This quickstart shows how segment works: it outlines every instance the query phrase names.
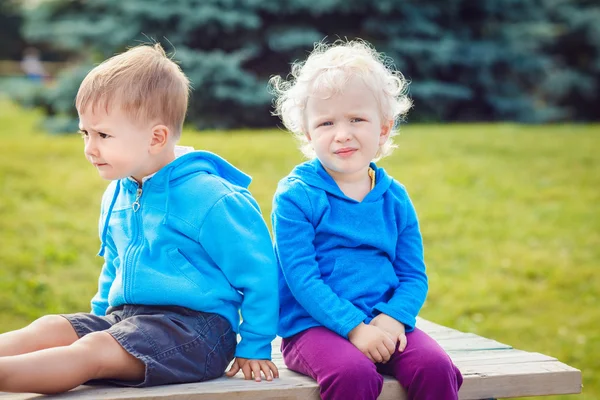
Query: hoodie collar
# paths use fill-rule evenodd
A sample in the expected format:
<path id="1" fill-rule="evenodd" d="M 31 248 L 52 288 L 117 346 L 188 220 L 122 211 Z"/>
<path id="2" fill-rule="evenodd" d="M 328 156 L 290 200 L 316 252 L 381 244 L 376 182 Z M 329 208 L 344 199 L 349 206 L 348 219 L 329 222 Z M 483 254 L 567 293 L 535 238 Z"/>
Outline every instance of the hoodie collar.
<path id="1" fill-rule="evenodd" d="M 175 151 L 176 159 L 155 173 L 143 178 L 142 183 L 143 188 L 151 187 L 164 192 L 165 214 L 161 224 L 166 224 L 169 217 L 169 201 L 170 187 L 178 180 L 202 173 L 217 175 L 237 186 L 247 188 L 251 182 L 251 177 L 240 170 L 218 155 L 207 151 L 196 151 L 190 147 L 176 146 Z M 117 181 L 116 186 L 103 226 L 101 237 L 101 248 L 99 252 L 100 257 L 104 255 L 107 232 L 112 211 L 122 186 L 130 192 L 135 192 L 140 186 L 134 179 L 127 177 Z"/>
<path id="2" fill-rule="evenodd" d="M 325 169 L 319 160 L 315 158 L 296 167 L 289 176 L 299 179 L 309 185 L 324 190 L 334 196 L 346 199 L 350 201 L 357 201 L 347 197 L 341 190 L 335 181 Z M 392 179 L 383 168 L 377 167 L 375 163 L 371 162 L 370 166 L 375 172 L 376 185 L 365 197 L 361 202 L 370 202 L 377 201 L 388 189 L 392 183 Z"/>

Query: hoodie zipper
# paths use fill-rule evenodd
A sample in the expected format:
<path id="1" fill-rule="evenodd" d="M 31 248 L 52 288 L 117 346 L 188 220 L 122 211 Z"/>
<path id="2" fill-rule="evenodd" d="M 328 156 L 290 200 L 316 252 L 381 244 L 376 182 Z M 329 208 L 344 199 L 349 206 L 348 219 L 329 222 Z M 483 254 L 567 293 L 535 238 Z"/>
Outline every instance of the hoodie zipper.
<path id="1" fill-rule="evenodd" d="M 138 250 L 138 244 L 142 237 L 142 222 L 141 213 L 137 215 L 137 212 L 141 206 L 142 186 L 139 184 L 136 192 L 136 198 L 132 204 L 132 208 L 134 212 L 134 237 L 129 248 L 129 252 L 125 259 L 126 261 L 123 266 L 124 283 L 125 282 L 123 295 L 125 302 L 130 303 L 134 301 L 132 297 L 132 291 L 134 272 L 134 260 Z"/>
<path id="2" fill-rule="evenodd" d="M 136 193 L 136 197 L 135 200 L 132 205 L 132 210 L 133 208 L 134 213 L 138 211 L 141 205 L 139 200 L 140 200 L 142 193 L 142 188 L 143 187 L 139 186 Z"/>

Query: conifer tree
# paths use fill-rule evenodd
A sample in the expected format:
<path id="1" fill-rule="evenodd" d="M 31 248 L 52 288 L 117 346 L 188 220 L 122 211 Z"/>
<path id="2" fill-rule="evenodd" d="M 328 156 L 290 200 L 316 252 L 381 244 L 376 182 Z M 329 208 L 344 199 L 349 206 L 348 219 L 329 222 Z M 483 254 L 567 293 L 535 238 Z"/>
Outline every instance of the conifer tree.
<path id="1" fill-rule="evenodd" d="M 286 0 L 45 0 L 39 7 L 28 11 L 23 32 L 29 40 L 44 42 L 79 55 L 83 63 L 76 71 L 66 71 L 55 88 L 37 99 L 50 113 L 74 116 L 72 102 L 79 81 L 94 64 L 137 43 L 159 41 L 179 61 L 194 87 L 188 118 L 195 126 L 218 128 L 272 126 L 278 121 L 270 116 L 270 97 L 265 84 L 273 74 L 287 75 L 291 61 L 305 58 L 316 41 L 361 38 L 370 42 L 393 59 L 395 64 L 411 82 L 410 91 L 416 105 L 409 115 L 409 121 L 468 121 L 485 120 L 533 122 L 597 119 L 600 58 L 600 19 L 598 8 L 592 0 L 418 0 Z"/>

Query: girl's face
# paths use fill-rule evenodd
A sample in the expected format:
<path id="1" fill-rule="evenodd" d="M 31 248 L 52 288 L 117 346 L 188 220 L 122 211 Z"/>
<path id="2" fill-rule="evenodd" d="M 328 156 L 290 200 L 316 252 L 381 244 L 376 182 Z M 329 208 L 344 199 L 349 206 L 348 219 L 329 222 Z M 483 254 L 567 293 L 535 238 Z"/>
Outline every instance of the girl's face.
<path id="1" fill-rule="evenodd" d="M 342 91 L 326 98 L 316 93 L 309 97 L 306 108 L 306 134 L 315 151 L 316 155 L 326 170 L 336 182 L 363 178 L 367 173 L 371 161 L 375 158 L 380 146 L 388 140 L 392 124 L 382 121 L 377 100 L 372 92 L 362 79 L 355 77 L 350 79 Z"/>

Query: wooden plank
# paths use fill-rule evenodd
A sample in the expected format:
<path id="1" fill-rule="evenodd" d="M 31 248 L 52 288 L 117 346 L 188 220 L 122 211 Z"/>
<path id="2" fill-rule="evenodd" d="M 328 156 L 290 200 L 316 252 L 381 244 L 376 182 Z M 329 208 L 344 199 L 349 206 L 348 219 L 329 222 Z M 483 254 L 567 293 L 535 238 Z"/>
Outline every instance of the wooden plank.
<path id="1" fill-rule="evenodd" d="M 417 327 L 427 332 L 432 335 L 438 332 L 452 331 L 461 332 L 456 330 L 433 322 L 422 318 L 417 316 L 416 325 Z"/>
<path id="2" fill-rule="evenodd" d="M 460 400 L 472 400 L 486 398 L 497 398 L 567 394 L 581 393 L 581 371 L 557 361 L 549 362 L 538 362 L 513 365 L 504 365 L 501 369 L 496 366 L 479 366 L 475 368 L 466 368 L 463 373 L 465 380 L 460 392 Z"/>
<path id="3" fill-rule="evenodd" d="M 282 370 L 280 380 L 258 383 L 237 378 L 223 378 L 203 383 L 172 385 L 141 389 L 108 387 L 94 387 L 84 386 L 65 394 L 51 397 L 54 399 L 111 400 L 133 399 L 156 400 L 168 398 L 175 400 L 247 400 L 251 399 L 306 400 L 319 400 L 318 385 L 312 380 L 288 370 Z M 510 370 L 496 366 L 472 368 L 467 368 L 464 372 L 464 382 L 460 392 L 460 400 L 474 400 L 479 399 L 577 393 L 581 392 L 581 372 L 559 362 L 543 362 L 544 368 L 538 362 L 522 364 Z M 386 376 L 383 393 L 378 400 L 406 400 L 405 393 L 395 379 Z M 35 399 L 42 400 L 43 396 L 28 394 L 0 395 L 1 400 L 28 400 Z"/>
<path id="4" fill-rule="evenodd" d="M 488 352 L 464 353 L 454 356 L 450 355 L 453 361 L 461 371 L 468 367 L 475 367 L 487 365 L 512 365 L 524 363 L 558 361 L 554 358 L 538 353 L 531 353 L 514 350 L 507 351 L 496 351 Z"/>
<path id="5" fill-rule="evenodd" d="M 419 318 L 417 325 L 433 337 L 446 350 L 463 374 L 464 382 L 459 394 L 460 400 L 581 393 L 581 372 L 546 355 L 514 349 L 508 345 L 470 333 L 465 333 L 436 324 Z M 172 385 L 141 389 L 97 386 L 83 386 L 67 393 L 51 397 L 53 399 L 80 399 L 87 400 L 132 399 L 161 400 L 167 398 L 177 400 L 240 400 L 261 399 L 294 400 L 319 400 L 319 388 L 314 380 L 288 370 L 285 366 L 279 349 L 281 339 L 277 338 L 273 343 L 273 360 L 280 370 L 280 378 L 272 382 L 261 382 L 245 381 L 239 376 L 230 379 L 224 377 L 209 382 L 177 385 Z M 405 392 L 396 380 L 390 377 L 385 377 L 383 390 L 379 400 L 406 400 Z M 0 400 L 26 400 L 47 398 L 34 394 L 0 394 Z"/>
<path id="6" fill-rule="evenodd" d="M 202 383 L 160 386 L 152 388 L 139 388 L 97 387 L 83 386 L 64 394 L 51 397 L 54 399 L 109 400 L 133 399 L 156 400 L 160 399 L 187 400 L 221 400 L 234 399 L 238 400 L 255 399 L 305 399 L 310 400 L 319 398 L 319 391 L 317 383 L 311 379 L 288 370 L 282 370 L 280 374 L 280 378 L 271 382 L 263 382 L 259 383 L 244 380 L 240 377 L 232 378 L 222 378 Z M 32 399 L 45 400 L 44 396 L 28 394 L 11 394 L 0 396 L 1 400 L 27 400 Z"/>

